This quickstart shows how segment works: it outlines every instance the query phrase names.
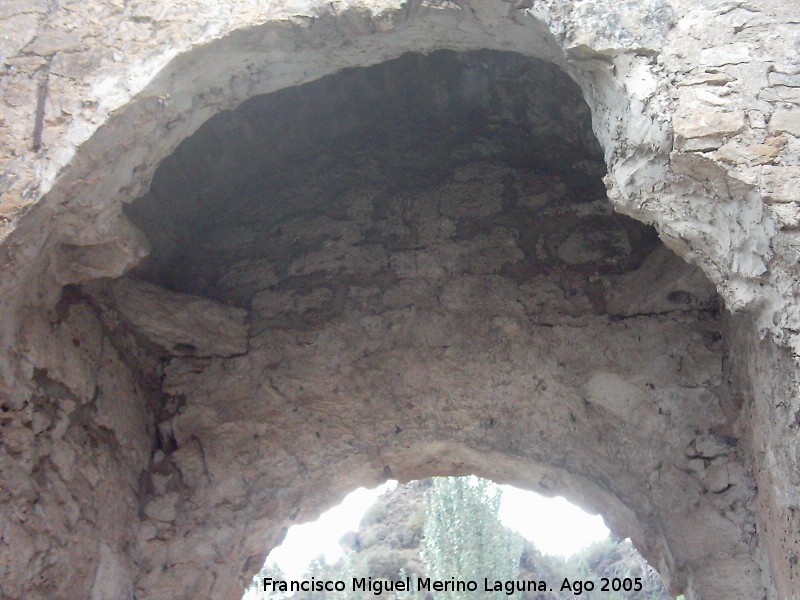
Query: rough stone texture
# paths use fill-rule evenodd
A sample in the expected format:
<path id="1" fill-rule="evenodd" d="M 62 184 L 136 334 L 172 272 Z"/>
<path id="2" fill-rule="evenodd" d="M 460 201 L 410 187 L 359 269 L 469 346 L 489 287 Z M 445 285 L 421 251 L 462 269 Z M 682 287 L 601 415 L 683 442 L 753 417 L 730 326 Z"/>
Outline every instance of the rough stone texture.
<path id="1" fill-rule="evenodd" d="M 675 590 L 703 599 L 800 598 L 798 444 L 800 324 L 798 301 L 800 150 L 797 122 L 800 26 L 794 1 L 607 0 L 278 2 L 45 2 L 13 0 L 0 7 L 2 75 L 0 303 L 0 440 L 0 596 L 29 598 L 236 597 L 288 520 L 313 513 L 355 485 L 385 478 L 468 472 L 568 495 L 604 513 L 619 534 L 629 534 Z M 403 95 L 413 81 L 388 65 L 403 53 L 499 50 L 548 61 L 555 67 L 491 55 L 456 65 L 421 66 L 422 82 L 459 81 L 462 87 L 430 85 L 422 103 Z M 369 110 L 312 102 L 314 86 L 384 90 L 371 100 L 396 111 L 376 122 Z M 580 85 L 605 162 L 607 199 L 596 182 L 602 171 L 574 90 L 553 76 L 558 67 Z M 648 231 L 610 209 L 654 226 L 665 246 L 703 271 L 732 315 L 717 315 L 717 301 L 700 274 L 659 249 Z M 386 87 L 351 71 L 295 92 L 286 89 L 352 67 L 379 65 Z M 247 111 L 273 102 L 276 117 L 269 138 L 249 124 Z M 398 105 L 443 125 L 420 140 Z M 396 156 L 356 152 L 378 130 Z M 297 115 L 320 113 L 307 147 L 291 128 L 311 133 Z M 544 72 L 549 91 L 542 97 L 524 85 Z M 38 98 L 43 101 L 41 146 L 34 150 Z M 530 111 L 549 96 L 566 110 Z M 476 100 L 480 127 L 458 108 Z M 182 305 L 209 313 L 201 325 Z M 529 75 L 518 87 L 509 75 L 516 68 Z"/>
<path id="2" fill-rule="evenodd" d="M 124 318 L 146 338 L 161 347 L 165 355 L 226 356 L 245 353 L 247 349 L 247 329 L 244 322 L 246 311 L 229 307 L 192 296 L 171 293 L 159 287 L 134 280 L 122 279 L 113 285 L 114 306 Z"/>

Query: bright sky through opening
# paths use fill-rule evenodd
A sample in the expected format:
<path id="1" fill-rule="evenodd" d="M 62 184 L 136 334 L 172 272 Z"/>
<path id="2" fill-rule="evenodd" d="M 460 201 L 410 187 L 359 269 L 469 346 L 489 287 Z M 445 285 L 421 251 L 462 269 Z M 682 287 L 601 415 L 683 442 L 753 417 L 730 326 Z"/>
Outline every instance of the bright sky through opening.
<path id="1" fill-rule="evenodd" d="M 530 540 L 542 553 L 560 555 L 566 557 L 592 543 L 606 538 L 609 532 L 600 516 L 590 515 L 560 497 L 549 498 L 508 486 L 501 486 L 503 492 L 500 511 L 500 518 L 504 524 Z M 311 560 L 323 554 L 328 563 L 335 562 L 343 553 L 338 541 L 346 532 L 356 530 L 361 519 L 366 511 L 381 494 L 397 485 L 393 480 L 379 487 L 371 490 L 360 488 L 346 496 L 341 504 L 323 513 L 317 521 L 290 527 L 283 544 L 272 551 L 268 558 L 268 563 L 276 563 L 289 579 L 301 579 Z"/>

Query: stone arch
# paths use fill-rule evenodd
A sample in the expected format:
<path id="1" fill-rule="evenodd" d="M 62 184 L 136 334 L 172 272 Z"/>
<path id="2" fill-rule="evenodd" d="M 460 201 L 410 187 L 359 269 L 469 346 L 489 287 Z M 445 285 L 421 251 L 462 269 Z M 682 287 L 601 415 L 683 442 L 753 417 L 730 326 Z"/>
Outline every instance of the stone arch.
<path id="1" fill-rule="evenodd" d="M 670 118 L 674 109 L 658 49 L 665 44 L 676 20 L 674 8 L 662 0 L 654 0 L 622 11 L 612 3 L 572 11 L 502 2 L 478 6 L 454 2 L 330 6 L 311 4 L 295 12 L 280 5 L 236 23 L 217 24 L 207 43 L 181 53 L 177 44 L 133 63 L 113 77 L 95 84 L 100 123 L 77 121 L 45 165 L 38 189 L 45 194 L 33 214 L 20 223 L 9 258 L 16 267 L 5 282 L 10 289 L 26 287 L 28 299 L 52 305 L 58 286 L 103 275 L 118 276 L 147 253 L 142 241 L 121 217 L 120 207 L 146 190 L 157 163 L 214 113 L 234 107 L 247 98 L 311 80 L 349 66 L 373 64 L 407 51 L 491 49 L 515 51 L 556 64 L 580 84 L 594 116 L 594 126 L 609 168 L 609 197 L 617 210 L 656 226 L 665 242 L 688 261 L 701 265 L 733 310 L 754 306 L 766 310 L 760 327 L 779 333 L 766 319 L 779 320 L 759 284 L 771 254 L 769 241 L 776 231 L 775 217 L 761 206 L 757 187 L 731 177 L 713 161 L 687 153 L 670 156 L 674 142 L 687 149 L 715 143 L 727 131 L 686 125 L 673 141 Z M 38 263 L 37 277 L 19 279 L 31 270 L 31 254 L 50 255 L 43 248 L 57 245 L 47 267 Z M 618 29 L 598 27 L 591 17 L 601 13 L 620 25 Z M 732 245 L 731 239 L 749 237 L 749 244 Z M 717 198 L 731 206 L 719 208 Z"/>
<path id="2" fill-rule="evenodd" d="M 91 292 L 107 313 L 118 312 L 170 355 L 158 390 L 170 398 L 159 422 L 159 441 L 142 531 L 144 560 L 138 585 L 146 597 L 172 594 L 178 580 L 200 595 L 235 594 L 239 565 L 254 566 L 279 527 L 277 517 L 325 502 L 324 488 L 335 484 L 335 494 L 391 476 L 407 479 L 468 472 L 566 494 L 608 514 L 619 532 L 632 537 L 675 587 L 693 596 L 758 595 L 761 584 L 745 538 L 752 516 L 738 508 L 720 520 L 716 492 L 730 504 L 734 495 L 752 493 L 742 466 L 728 460 L 735 437 L 728 437 L 730 400 L 719 387 L 720 332 L 713 289 L 698 272 L 668 254 L 645 226 L 610 218 L 600 177 L 603 163 L 575 84 L 547 64 L 508 53 L 437 53 L 400 58 L 255 99 L 210 120 L 160 166 L 150 191 L 130 206 L 129 216 L 151 240 L 153 254 L 134 271 L 148 283 L 129 278 Z M 180 314 L 186 302 L 203 302 L 214 326 L 170 320 L 159 313 Z M 249 132 L 272 132 L 277 127 L 274 150 L 255 147 Z M 634 440 L 660 438 L 654 447 L 638 463 Z M 210 300 L 247 308 L 247 340 L 241 334 L 242 309 L 223 308 Z M 611 290 L 608 301 L 596 299 L 585 285 Z M 702 543 L 694 537 L 701 523 L 714 524 Z M 557 242 L 536 233 L 540 230 L 564 230 Z M 745 577 L 718 578 L 719 570 L 741 571 Z M 213 510 L 218 525 L 199 526 Z M 635 473 L 636 485 L 629 488 L 625 473 Z M 414 83 L 413 98 L 399 94 Z M 728 469 L 743 477 L 730 484 Z M 316 180 L 322 168 L 331 181 Z M 523 130 L 542 132 L 524 139 Z"/>
<path id="3" fill-rule="evenodd" d="M 233 29 L 218 39 L 172 58 L 166 65 L 146 65 L 148 84 L 133 98 L 127 86 L 136 81 L 135 64 L 118 81 L 109 81 L 106 120 L 69 160 L 69 167 L 59 171 L 58 156 L 41 186 L 48 193 L 31 221 L 43 222 L 58 214 L 56 223 L 49 243 L 67 246 L 47 269 L 58 286 L 102 275 L 116 276 L 134 264 L 145 251 L 135 233 L 120 218 L 122 205 L 146 190 L 157 164 L 213 114 L 233 107 L 250 97 L 306 82 L 349 66 L 374 64 L 410 50 L 428 52 L 439 48 L 512 50 L 554 63 L 582 83 L 588 103 L 595 113 L 596 130 L 611 165 L 623 162 L 624 193 L 636 193 L 638 187 L 666 179 L 664 173 L 644 175 L 644 183 L 631 174 L 647 161 L 654 172 L 665 167 L 669 125 L 639 111 L 658 85 L 648 53 L 635 50 L 646 42 L 656 47 L 669 27 L 670 11 L 666 4 L 648 8 L 654 17 L 652 26 L 626 38 L 619 48 L 604 54 L 572 39 L 565 50 L 554 36 L 566 28 L 562 15 L 512 10 L 503 2 L 480 8 L 446 2 L 415 5 L 411 8 L 388 6 L 369 7 L 356 5 L 341 11 L 316 7 L 307 14 L 271 20 L 262 25 Z M 626 86 L 627 76 L 639 78 L 639 86 Z M 21 224 L 27 240 L 36 235 L 31 229 Z M 628 133 L 618 130 L 621 122 L 627 123 Z M 80 262 L 89 262 L 82 276 Z M 623 57 L 619 65 L 612 64 L 618 55 Z"/>
<path id="4" fill-rule="evenodd" d="M 569 13 L 552 4 L 535 10 L 520 4 L 410 3 L 406 5 L 315 8 L 304 15 L 270 15 L 265 24 L 226 26 L 224 37 L 173 58 L 129 103 L 130 91 L 110 95 L 119 106 L 55 177 L 62 160 L 54 151 L 53 168 L 40 181 L 48 193 L 4 243 L 6 270 L 2 284 L 5 346 L 11 359 L 3 365 L 9 389 L 26 389 L 18 398 L 97 398 L 98 389 L 120 385 L 119 405 L 109 398 L 96 423 L 84 423 L 84 440 L 73 431 L 71 444 L 98 443 L 130 463 L 109 476 L 123 488 L 135 489 L 131 502 L 123 501 L 126 513 L 147 514 L 149 494 L 170 495 L 157 477 L 138 477 L 146 468 L 159 398 L 145 393 L 152 387 L 153 361 L 141 348 L 136 332 L 117 330 L 90 301 L 69 299 L 73 286 L 102 277 L 118 277 L 143 258 L 146 243 L 123 215 L 122 204 L 144 192 L 158 163 L 210 116 L 255 95 L 307 81 L 346 67 L 380 62 L 408 49 L 430 51 L 440 48 L 513 50 L 553 62 L 579 82 L 594 113 L 595 132 L 604 147 L 610 198 L 618 210 L 655 223 L 670 247 L 703 266 L 732 308 L 751 307 L 767 298 L 777 302 L 794 288 L 783 279 L 762 292 L 758 285 L 766 269 L 778 218 L 762 207 L 756 183 L 733 179 L 715 160 L 690 154 L 697 139 L 700 149 L 714 145 L 716 136 L 732 135 L 739 125 L 702 129 L 682 123 L 675 141 L 687 151 L 670 157 L 673 142 L 668 117 L 674 111 L 657 48 L 667 43 L 674 16 L 666 2 L 641 4 L 640 28 L 588 29 L 579 8 Z M 685 561 L 676 567 L 669 544 L 656 543 L 661 569 L 692 593 L 718 597 L 756 597 L 759 593 L 754 558 L 760 560 L 755 540 L 746 540 L 745 588 L 716 588 L 732 571 L 741 572 L 738 561 L 707 563 L 708 574 L 702 576 Z M 120 543 L 99 545 L 92 550 L 97 571 L 93 593 L 100 598 L 128 593 L 135 582 L 120 574 L 131 559 L 119 549 L 150 539 L 147 523 L 136 536 L 119 524 L 109 526 Z M 63 480 L 76 460 L 72 449 L 51 457 Z M 77 347 L 61 356 L 40 346 L 46 336 L 55 335 L 61 345 Z M 98 382 L 123 364 L 145 365 L 115 381 Z M 138 588 L 155 597 L 165 579 L 156 574 Z M 205 452 L 198 437 L 194 465 L 202 476 Z M 194 585 L 205 590 L 220 575 L 204 573 Z M 54 482 L 46 492 L 74 510 Z M 602 11 L 625 23 L 627 18 L 608 2 Z M 782 311 L 768 305 L 765 314 L 775 321 Z M 767 499 L 760 509 L 769 514 L 776 501 Z M 697 447 L 700 462 L 715 459 Z M 116 357 L 102 358 L 105 347 L 113 347 Z M 747 516 L 735 526 L 746 529 L 752 526 Z M 213 69 L 234 64 L 234 74 Z M 761 325 L 779 335 L 780 325 Z M 766 549 L 780 557 L 781 544 Z M 169 501 L 149 510 L 170 510 Z M 70 135 L 83 137 L 79 122 Z M 25 539 L 25 527 L 19 527 L 17 539 Z M 105 92 L 120 92 L 119 81 Z M 773 265 L 770 275 L 785 273 Z M 750 501 L 741 498 L 735 512 Z M 229 594 L 228 582 L 218 588 Z M 210 565 L 219 557 L 205 556 Z M 690 201 L 675 201 L 678 193 Z"/>

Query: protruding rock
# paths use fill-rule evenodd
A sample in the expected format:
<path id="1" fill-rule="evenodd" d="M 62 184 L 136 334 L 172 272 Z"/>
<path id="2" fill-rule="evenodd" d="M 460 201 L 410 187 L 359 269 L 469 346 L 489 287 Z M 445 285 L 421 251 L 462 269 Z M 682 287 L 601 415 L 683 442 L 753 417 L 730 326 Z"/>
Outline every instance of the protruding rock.
<path id="1" fill-rule="evenodd" d="M 165 349 L 167 353 L 175 355 L 214 356 L 226 356 L 242 354 L 247 351 L 247 328 L 245 322 L 247 312 L 242 309 L 231 307 L 203 298 L 173 292 L 149 283 L 129 278 L 114 282 L 112 287 L 114 299 L 121 314 L 148 339 Z"/>

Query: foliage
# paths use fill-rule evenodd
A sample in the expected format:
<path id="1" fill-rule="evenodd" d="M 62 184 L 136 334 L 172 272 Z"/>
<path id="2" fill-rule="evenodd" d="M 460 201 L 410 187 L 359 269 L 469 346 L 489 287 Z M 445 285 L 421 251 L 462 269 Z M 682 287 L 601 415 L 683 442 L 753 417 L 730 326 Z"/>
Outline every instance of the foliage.
<path id="1" fill-rule="evenodd" d="M 370 508 L 368 508 L 361 522 L 362 526 L 378 522 L 384 517 L 387 509 L 386 501 L 379 497 Z"/>
<path id="2" fill-rule="evenodd" d="M 642 584 L 642 589 L 638 591 L 602 591 L 598 585 L 595 590 L 583 592 L 582 597 L 587 600 L 669 600 L 669 596 L 663 587 L 657 572 L 648 565 L 642 556 L 638 553 L 629 540 L 620 541 L 610 538 L 593 544 L 569 558 L 559 562 L 559 575 L 562 579 L 567 577 L 570 581 L 590 579 L 598 583 L 603 578 L 613 579 L 613 578 L 634 580 L 638 577 Z"/>
<path id="3" fill-rule="evenodd" d="M 285 575 L 277 565 L 265 564 L 256 576 L 255 576 L 251 585 L 255 589 L 256 597 L 260 600 L 284 600 L 288 595 L 278 591 L 270 591 L 264 592 L 262 584 L 263 578 L 270 577 L 274 580 L 281 580 L 285 579 Z"/>
<path id="4" fill-rule="evenodd" d="M 398 591 L 393 593 L 389 598 L 389 600 L 426 600 L 424 592 L 418 591 L 414 577 L 411 577 L 412 586 L 408 591 Z M 403 569 L 401 569 L 398 574 L 399 579 L 406 579 L 409 574 Z"/>
<path id="5" fill-rule="evenodd" d="M 494 580 L 516 580 L 523 545 L 520 537 L 503 526 L 499 519 L 500 495 L 499 489 L 488 481 L 474 478 L 457 478 L 449 477 L 436 479 L 426 496 L 426 518 L 424 526 L 424 542 L 423 557 L 430 577 L 441 580 L 470 580 L 482 582 L 485 577 Z M 474 593 L 449 592 L 446 598 L 457 600 L 470 598 L 474 600 Z M 488 598 L 502 598 L 507 596 L 502 592 L 487 593 Z"/>

